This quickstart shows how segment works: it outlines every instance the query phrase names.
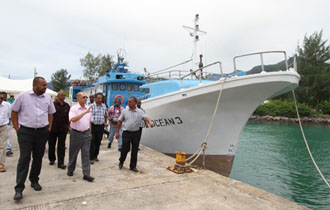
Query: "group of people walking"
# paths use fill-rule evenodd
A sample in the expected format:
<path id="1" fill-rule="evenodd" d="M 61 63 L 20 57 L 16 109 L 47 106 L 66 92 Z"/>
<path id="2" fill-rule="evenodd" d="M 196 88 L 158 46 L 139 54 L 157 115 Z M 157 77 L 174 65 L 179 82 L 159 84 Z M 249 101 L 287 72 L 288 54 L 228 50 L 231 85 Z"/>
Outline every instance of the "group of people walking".
<path id="1" fill-rule="evenodd" d="M 134 97 L 130 97 L 128 101 L 128 106 L 125 110 L 121 105 L 121 99 L 115 99 L 114 105 L 107 109 L 102 93 L 95 94 L 94 99 L 89 101 L 89 106 L 87 103 L 88 96 L 82 92 L 77 93 L 77 103 L 71 107 L 64 101 L 66 96 L 64 92 L 60 91 L 54 101 L 46 94 L 47 84 L 45 79 L 41 77 L 35 77 L 33 81 L 33 89 L 19 94 L 11 106 L 4 105 L 3 100 L 4 96 L 0 92 L 0 171 L 4 166 L 3 154 L 4 142 L 4 133 L 8 131 L 8 122 L 11 117 L 13 127 L 17 133 L 20 154 L 17 166 L 15 193 L 14 200 L 19 200 L 23 198 L 23 191 L 25 187 L 25 183 L 29 170 L 31 155 L 32 153 L 32 163 L 29 178 L 32 188 L 37 191 L 42 190 L 39 180 L 46 141 L 48 141 L 48 156 L 50 165 L 54 165 L 56 160 L 55 150 L 57 142 L 57 166 L 61 169 L 67 169 L 67 176 L 73 176 L 76 166 L 77 156 L 81 150 L 83 179 L 91 183 L 95 178 L 91 176 L 90 165 L 100 160 L 98 158 L 100 146 L 103 136 L 104 129 L 108 124 L 108 120 L 110 127 L 108 148 L 110 148 L 115 135 L 118 141 L 118 150 L 121 152 L 119 160 L 119 169 L 121 169 L 128 153 L 131 149 L 131 156 L 130 169 L 135 172 L 138 172 L 137 166 L 137 156 L 142 129 L 142 127 L 154 127 L 153 123 L 143 110 L 137 107 L 138 100 Z M 64 165 L 66 135 L 70 131 L 69 158 L 68 166 Z"/>

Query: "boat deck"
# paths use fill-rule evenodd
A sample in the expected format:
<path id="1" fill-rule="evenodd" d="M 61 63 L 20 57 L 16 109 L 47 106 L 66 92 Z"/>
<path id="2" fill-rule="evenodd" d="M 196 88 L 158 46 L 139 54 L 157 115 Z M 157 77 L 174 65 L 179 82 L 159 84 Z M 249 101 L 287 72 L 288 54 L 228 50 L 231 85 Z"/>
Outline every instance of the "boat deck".
<path id="1" fill-rule="evenodd" d="M 129 170 L 129 155 L 122 170 L 118 169 L 119 152 L 115 141 L 110 151 L 106 148 L 108 142 L 104 139 L 101 146 L 100 162 L 94 163 L 91 167 L 91 174 L 96 180 L 92 183 L 87 182 L 82 179 L 80 156 L 78 157 L 76 170 L 73 177 L 66 176 L 66 170 L 58 169 L 56 163 L 52 166 L 49 165 L 47 148 L 44 156 L 40 182 L 43 188 L 41 192 L 34 191 L 30 186 L 29 180 L 25 181 L 26 187 L 23 193 L 23 200 L 18 202 L 13 201 L 17 159 L 19 154 L 15 131 L 12 131 L 12 140 L 14 156 L 6 158 L 7 172 L 0 174 L 0 186 L 1 194 L 0 199 L 1 209 L 117 209 L 223 209 L 254 209 L 269 209 L 309 209 L 295 203 L 240 182 L 220 175 L 208 170 L 199 170 L 189 174 L 178 175 L 168 171 L 167 167 L 174 164 L 175 159 L 142 146 L 138 159 L 138 165 L 139 173 L 135 173 Z M 68 156 L 66 153 L 66 164 Z"/>

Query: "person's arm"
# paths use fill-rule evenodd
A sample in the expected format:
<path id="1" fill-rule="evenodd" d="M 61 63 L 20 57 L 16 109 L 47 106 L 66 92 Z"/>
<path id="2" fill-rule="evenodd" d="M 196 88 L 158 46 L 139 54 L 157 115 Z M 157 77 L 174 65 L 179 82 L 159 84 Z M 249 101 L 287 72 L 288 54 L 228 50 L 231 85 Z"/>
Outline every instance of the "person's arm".
<path id="1" fill-rule="evenodd" d="M 142 118 L 145 122 L 147 127 L 148 124 L 151 128 L 155 126 L 154 125 L 150 118 L 149 119 L 148 115 L 146 115 L 143 111 L 143 117 Z"/>
<path id="2" fill-rule="evenodd" d="M 80 114 L 71 118 L 72 123 L 73 122 L 76 122 L 80 120 L 85 114 L 90 113 L 93 106 L 92 104 L 85 112 L 83 112 Z"/>
<path id="3" fill-rule="evenodd" d="M 112 116 L 113 111 L 112 106 L 111 106 L 108 111 L 108 116 L 110 121 Z"/>
<path id="4" fill-rule="evenodd" d="M 53 114 L 48 114 L 48 118 L 49 124 L 48 130 L 51 131 L 53 120 Z"/>
<path id="5" fill-rule="evenodd" d="M 66 117 L 66 122 L 68 131 L 70 131 L 70 124 L 69 117 L 70 107 L 68 104 L 68 111 Z"/>
<path id="6" fill-rule="evenodd" d="M 22 95 L 18 95 L 18 96 L 11 106 L 11 115 L 13 126 L 16 131 L 18 131 L 19 127 L 18 120 L 18 112 L 22 111 L 21 110 L 21 101 Z"/>
<path id="7" fill-rule="evenodd" d="M 118 120 L 116 131 L 115 137 L 116 137 L 117 140 L 119 137 L 119 131 L 122 124 L 122 121 L 120 120 Z"/>
<path id="8" fill-rule="evenodd" d="M 106 109 L 105 110 L 105 116 L 104 114 L 105 122 L 105 126 L 107 126 L 107 122 L 108 124 L 107 119 L 108 117 Z"/>
<path id="9" fill-rule="evenodd" d="M 18 123 L 18 112 L 12 111 L 11 114 L 12 123 L 15 130 L 18 131 L 19 128 Z"/>
<path id="10" fill-rule="evenodd" d="M 150 126 L 151 128 L 155 126 L 154 125 L 150 118 L 148 117 L 144 120 L 145 122 L 145 124 Z"/>

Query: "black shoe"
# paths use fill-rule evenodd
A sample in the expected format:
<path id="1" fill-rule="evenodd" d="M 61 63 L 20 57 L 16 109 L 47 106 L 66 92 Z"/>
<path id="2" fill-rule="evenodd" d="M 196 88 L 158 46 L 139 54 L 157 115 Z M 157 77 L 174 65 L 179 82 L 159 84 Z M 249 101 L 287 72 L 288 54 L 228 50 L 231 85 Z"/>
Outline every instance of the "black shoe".
<path id="1" fill-rule="evenodd" d="M 13 154 L 14 153 L 10 150 L 6 152 L 6 156 L 9 157 L 11 157 Z"/>
<path id="2" fill-rule="evenodd" d="M 23 197 L 22 192 L 16 192 L 15 191 L 14 200 L 21 200 Z"/>
<path id="3" fill-rule="evenodd" d="M 65 169 L 66 169 L 66 165 L 62 164 L 63 165 L 58 165 L 58 168 Z"/>
<path id="4" fill-rule="evenodd" d="M 107 147 L 109 150 L 111 148 L 111 144 L 109 143 Z"/>
<path id="5" fill-rule="evenodd" d="M 49 165 L 54 165 L 55 163 L 55 161 L 50 161 Z"/>
<path id="6" fill-rule="evenodd" d="M 36 183 L 31 183 L 31 187 L 36 191 L 41 191 L 42 189 L 42 187 L 38 184 L 40 183 L 34 182 Z"/>
<path id="7" fill-rule="evenodd" d="M 99 162 L 99 159 L 97 158 L 95 158 L 94 161 Z"/>
<path id="8" fill-rule="evenodd" d="M 93 182 L 94 178 L 90 176 L 84 175 L 83 178 L 83 180 L 85 180 L 89 182 Z"/>
<path id="9" fill-rule="evenodd" d="M 132 168 L 129 170 L 132 170 L 134 172 L 139 172 L 137 168 Z"/>
<path id="10" fill-rule="evenodd" d="M 94 160 L 90 160 L 90 164 L 94 164 Z"/>
<path id="11" fill-rule="evenodd" d="M 67 174 L 69 176 L 73 176 L 73 172 L 68 171 Z"/>
<path id="12" fill-rule="evenodd" d="M 123 167 L 123 163 L 119 163 L 118 167 L 120 168 L 118 169 L 122 169 Z"/>

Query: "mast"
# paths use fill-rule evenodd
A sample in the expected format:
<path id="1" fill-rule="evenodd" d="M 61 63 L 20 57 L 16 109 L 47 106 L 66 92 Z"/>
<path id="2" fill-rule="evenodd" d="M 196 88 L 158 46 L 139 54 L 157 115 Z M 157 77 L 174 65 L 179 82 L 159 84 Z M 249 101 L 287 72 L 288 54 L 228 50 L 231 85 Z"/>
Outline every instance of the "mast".
<path id="1" fill-rule="evenodd" d="M 199 40 L 199 36 L 207 34 L 208 33 L 199 29 L 199 14 L 196 14 L 195 16 L 194 23 L 194 27 L 184 26 L 182 27 L 185 29 L 189 32 L 191 37 L 193 37 L 193 41 L 194 45 L 192 59 L 193 57 L 193 62 L 196 68 L 197 67 L 198 67 L 199 62 L 199 58 L 197 50 L 197 43 Z"/>
<path id="2" fill-rule="evenodd" d="M 34 79 L 36 77 L 38 73 L 37 74 L 37 70 L 35 66 L 34 69 Z"/>

